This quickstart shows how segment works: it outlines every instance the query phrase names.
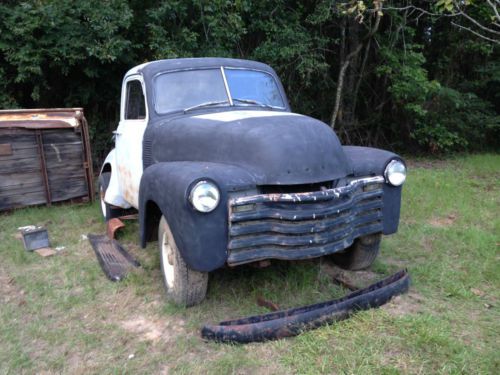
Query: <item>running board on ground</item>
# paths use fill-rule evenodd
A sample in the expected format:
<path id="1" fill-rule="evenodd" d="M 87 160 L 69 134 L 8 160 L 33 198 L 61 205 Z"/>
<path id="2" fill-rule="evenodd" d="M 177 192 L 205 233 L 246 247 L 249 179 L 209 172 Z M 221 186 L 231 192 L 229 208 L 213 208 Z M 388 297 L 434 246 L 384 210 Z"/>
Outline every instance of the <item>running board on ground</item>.
<path id="1" fill-rule="evenodd" d="M 109 238 L 105 235 L 97 235 L 89 234 L 88 238 L 92 246 L 101 267 L 108 278 L 112 281 L 119 281 L 123 279 L 130 270 L 135 267 L 139 267 L 140 263 L 136 260 L 115 240 Z"/>

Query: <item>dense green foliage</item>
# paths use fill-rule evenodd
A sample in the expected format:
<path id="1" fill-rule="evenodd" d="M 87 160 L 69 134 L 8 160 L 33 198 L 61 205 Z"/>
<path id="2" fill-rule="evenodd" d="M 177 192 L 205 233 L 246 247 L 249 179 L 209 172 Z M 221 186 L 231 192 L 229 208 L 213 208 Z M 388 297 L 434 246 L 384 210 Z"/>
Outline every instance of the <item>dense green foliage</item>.
<path id="1" fill-rule="evenodd" d="M 325 0 L 302 1 L 200 0 L 146 1 L 130 0 L 43 0 L 7 1 L 0 4 L 0 108 L 83 106 L 92 128 L 93 146 L 98 160 L 110 145 L 110 132 L 117 124 L 120 85 L 124 73 L 134 65 L 155 59 L 194 56 L 221 56 L 260 60 L 271 65 L 280 75 L 295 111 L 320 118 L 329 123 L 333 112 L 340 68 L 347 55 L 359 47 L 346 72 L 342 97 L 335 127 L 344 142 L 382 146 L 407 151 L 447 152 L 498 147 L 500 120 L 500 54 L 498 45 L 451 24 L 455 18 L 447 16 L 450 1 L 385 1 L 378 31 L 368 38 L 369 30 L 375 24 L 375 13 L 369 7 L 381 1 L 363 2 Z M 490 16 L 482 1 L 469 6 L 471 14 L 478 20 L 487 24 Z"/>

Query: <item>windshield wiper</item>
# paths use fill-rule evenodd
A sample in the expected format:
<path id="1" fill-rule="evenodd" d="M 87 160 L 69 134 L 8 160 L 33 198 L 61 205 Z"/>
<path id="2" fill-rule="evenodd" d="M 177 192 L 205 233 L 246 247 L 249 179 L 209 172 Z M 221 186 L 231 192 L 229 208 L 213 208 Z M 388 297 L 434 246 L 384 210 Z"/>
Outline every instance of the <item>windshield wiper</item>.
<path id="1" fill-rule="evenodd" d="M 275 106 L 257 101 L 258 100 L 246 99 L 236 98 L 232 98 L 233 102 L 235 101 L 243 103 L 252 104 L 257 105 L 263 107 L 275 109 L 284 109 L 283 107 Z"/>
<path id="2" fill-rule="evenodd" d="M 224 100 L 220 101 L 211 101 L 198 104 L 184 109 L 183 112 L 185 113 L 191 110 L 204 107 L 222 104 L 229 103 L 229 101 L 227 100 Z"/>

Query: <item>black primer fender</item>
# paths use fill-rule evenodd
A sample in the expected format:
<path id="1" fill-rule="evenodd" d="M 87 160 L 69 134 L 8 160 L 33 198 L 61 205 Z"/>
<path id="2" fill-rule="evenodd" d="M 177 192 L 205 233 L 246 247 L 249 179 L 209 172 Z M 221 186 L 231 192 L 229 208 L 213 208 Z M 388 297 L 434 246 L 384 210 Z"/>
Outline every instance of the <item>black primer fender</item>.
<path id="1" fill-rule="evenodd" d="M 362 176 L 379 175 L 383 176 L 387 164 L 392 160 L 396 159 L 405 163 L 403 159 L 398 155 L 388 151 L 384 150 L 367 147 L 353 146 L 343 146 L 344 153 L 351 165 L 355 177 Z M 401 198 L 402 186 L 395 187 L 385 183 L 383 188 L 384 192 L 383 223 L 383 234 L 392 234 L 397 232 L 400 216 Z"/>
<path id="2" fill-rule="evenodd" d="M 252 189 L 255 185 L 254 177 L 244 170 L 236 166 L 205 162 L 165 162 L 154 164 L 145 170 L 141 179 L 139 198 L 139 215 L 141 242 L 143 248 L 146 244 L 146 232 L 147 204 L 152 201 L 158 206 L 165 217 L 171 229 L 177 246 L 183 258 L 190 268 L 203 272 L 209 272 L 223 266 L 227 259 L 228 220 L 227 197 L 229 192 L 234 191 Z M 220 189 L 220 202 L 217 208 L 209 213 L 201 213 L 195 210 L 188 201 L 189 192 L 191 187 L 200 180 L 209 180 L 215 183 Z"/>

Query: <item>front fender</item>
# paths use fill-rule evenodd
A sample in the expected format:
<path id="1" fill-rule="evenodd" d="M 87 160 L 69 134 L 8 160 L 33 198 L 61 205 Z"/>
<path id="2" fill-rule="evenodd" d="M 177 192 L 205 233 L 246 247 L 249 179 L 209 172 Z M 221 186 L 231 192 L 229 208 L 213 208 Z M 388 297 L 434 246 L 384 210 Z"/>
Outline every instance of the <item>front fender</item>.
<path id="1" fill-rule="evenodd" d="M 368 176 L 376 176 L 374 175 L 384 176 L 384 172 L 386 167 L 389 162 L 395 159 L 402 161 L 404 164 L 404 160 L 398 155 L 388 151 L 384 150 L 367 147 L 353 146 L 342 146 L 353 171 L 355 177 Z M 385 182 L 383 189 L 384 191 L 383 205 L 383 234 L 392 234 L 397 232 L 400 215 L 401 200 L 402 186 L 395 187 Z"/>
<path id="2" fill-rule="evenodd" d="M 255 178 L 242 168 L 224 164 L 200 162 L 165 162 L 152 165 L 145 170 L 141 179 L 139 197 L 139 214 L 141 245 L 145 247 L 146 241 L 148 208 L 153 201 L 165 217 L 170 227 L 178 249 L 181 255 L 189 267 L 197 271 L 208 272 L 217 269 L 224 265 L 227 259 L 228 219 L 228 211 L 227 207 L 228 193 L 234 191 L 250 189 L 255 186 Z M 190 189 L 196 182 L 206 179 L 213 181 L 220 189 L 221 199 L 217 208 L 209 213 L 201 213 L 195 210 L 188 201 Z"/>

